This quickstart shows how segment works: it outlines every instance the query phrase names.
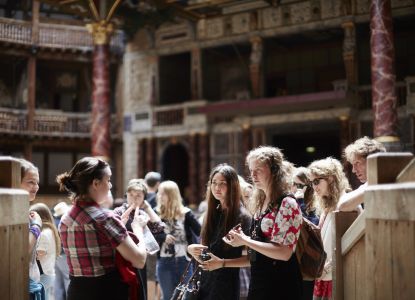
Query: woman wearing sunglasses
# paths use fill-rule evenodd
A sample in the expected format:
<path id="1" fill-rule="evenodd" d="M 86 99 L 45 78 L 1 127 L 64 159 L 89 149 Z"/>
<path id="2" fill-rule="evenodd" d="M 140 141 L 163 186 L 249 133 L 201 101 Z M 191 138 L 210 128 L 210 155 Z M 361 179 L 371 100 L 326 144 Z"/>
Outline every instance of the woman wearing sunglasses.
<path id="1" fill-rule="evenodd" d="M 295 196 L 300 206 L 303 216 L 310 221 L 316 225 L 318 225 L 319 221 L 319 217 L 316 213 L 316 207 L 313 187 L 311 182 L 309 178 L 309 170 L 304 167 L 299 167 L 295 169 L 293 179 L 293 185 L 291 190 Z"/>
<path id="2" fill-rule="evenodd" d="M 341 163 L 336 159 L 329 157 L 328 158 L 312 162 L 309 167 L 310 173 L 310 180 L 313 186 L 314 190 L 321 212 L 319 226 L 321 229 L 321 236 L 323 240 L 324 250 L 328 254 L 322 276 L 315 281 L 313 299 L 332 299 L 332 271 L 333 243 L 332 239 L 334 236 L 334 212 L 337 208 L 340 197 L 346 193 L 349 189 L 349 183 L 344 173 Z"/>
<path id="3" fill-rule="evenodd" d="M 319 218 L 316 212 L 316 206 L 313 187 L 311 182 L 309 178 L 309 170 L 304 167 L 299 167 L 294 170 L 293 174 L 293 184 L 291 190 L 294 195 L 295 195 L 297 202 L 300 206 L 303 217 L 304 217 L 314 224 L 318 226 Z M 313 299 L 314 280 L 303 280 L 303 293 L 302 300 L 309 300 Z"/>

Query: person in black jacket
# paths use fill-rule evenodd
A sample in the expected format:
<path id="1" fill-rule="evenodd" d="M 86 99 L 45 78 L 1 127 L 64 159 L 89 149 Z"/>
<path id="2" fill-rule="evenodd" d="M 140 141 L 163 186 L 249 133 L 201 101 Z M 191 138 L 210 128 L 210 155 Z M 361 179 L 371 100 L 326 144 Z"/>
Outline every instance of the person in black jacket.
<path id="1" fill-rule="evenodd" d="M 201 237 L 201 244 L 194 244 L 189 246 L 188 250 L 191 255 L 202 264 L 203 271 L 200 282 L 201 282 L 198 299 L 239 299 L 239 290 L 240 286 L 239 275 L 239 268 L 226 268 L 226 264 L 239 259 L 242 255 L 243 247 L 234 248 L 226 244 L 222 239 L 225 234 L 234 227 L 238 225 L 247 232 L 250 225 L 250 218 L 241 203 L 241 192 L 237 173 L 230 165 L 222 164 L 215 167 L 210 174 L 206 196 L 208 207 L 204 220 Z M 201 257 L 202 251 L 207 252 L 209 260 L 206 260 Z"/>

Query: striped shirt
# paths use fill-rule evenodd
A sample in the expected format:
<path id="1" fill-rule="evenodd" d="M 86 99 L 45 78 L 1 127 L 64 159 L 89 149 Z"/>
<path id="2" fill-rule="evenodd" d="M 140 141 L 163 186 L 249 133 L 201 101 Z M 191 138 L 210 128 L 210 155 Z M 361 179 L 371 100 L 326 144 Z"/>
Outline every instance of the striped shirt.
<path id="1" fill-rule="evenodd" d="M 115 249 L 128 235 L 125 227 L 119 218 L 110 210 L 101 209 L 95 201 L 77 201 L 70 211 L 62 217 L 59 229 L 65 254 L 67 255 L 67 259 L 70 275 L 74 276 L 95 277 L 104 275 L 116 269 L 115 262 Z"/>

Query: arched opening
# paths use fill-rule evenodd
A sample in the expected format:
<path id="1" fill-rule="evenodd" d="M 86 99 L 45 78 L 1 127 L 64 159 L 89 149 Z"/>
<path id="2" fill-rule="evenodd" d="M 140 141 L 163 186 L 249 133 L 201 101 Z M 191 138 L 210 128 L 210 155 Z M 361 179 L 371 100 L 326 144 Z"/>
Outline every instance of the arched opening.
<path id="1" fill-rule="evenodd" d="M 186 148 L 181 144 L 170 144 L 165 150 L 162 159 L 162 174 L 163 180 L 171 180 L 177 183 L 180 189 L 181 194 L 186 203 L 187 198 L 186 191 L 188 190 L 189 182 L 188 178 L 189 156 Z"/>

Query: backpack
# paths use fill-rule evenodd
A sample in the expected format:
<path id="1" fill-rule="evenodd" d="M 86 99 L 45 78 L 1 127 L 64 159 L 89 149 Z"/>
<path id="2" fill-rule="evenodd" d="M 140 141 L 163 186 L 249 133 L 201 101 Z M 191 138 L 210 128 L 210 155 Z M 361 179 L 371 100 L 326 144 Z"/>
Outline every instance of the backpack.
<path id="1" fill-rule="evenodd" d="M 314 280 L 318 278 L 322 275 L 327 255 L 324 249 L 323 243 L 320 232 L 320 229 L 310 221 L 303 217 L 303 222 L 300 231 L 300 236 L 296 248 L 296 254 L 297 258 L 303 278 L 303 280 Z"/>

